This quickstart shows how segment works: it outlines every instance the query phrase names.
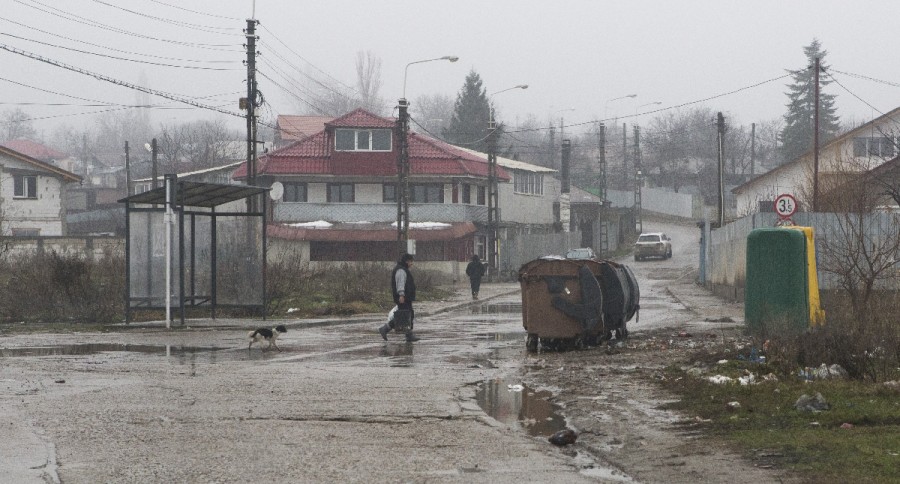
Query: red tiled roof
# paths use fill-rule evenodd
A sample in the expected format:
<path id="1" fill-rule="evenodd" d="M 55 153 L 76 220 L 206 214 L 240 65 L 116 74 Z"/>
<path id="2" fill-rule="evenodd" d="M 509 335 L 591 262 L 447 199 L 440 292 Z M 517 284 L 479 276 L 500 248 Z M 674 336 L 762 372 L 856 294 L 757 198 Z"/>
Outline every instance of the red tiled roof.
<path id="1" fill-rule="evenodd" d="M 387 224 L 379 224 L 364 228 L 360 228 L 358 224 L 352 224 L 336 225 L 327 229 L 317 228 L 296 227 L 270 222 L 267 226 L 267 237 L 288 240 L 296 240 L 326 242 L 388 242 L 397 240 L 397 228 Z M 410 239 L 421 241 L 445 241 L 458 239 L 476 232 L 476 227 L 472 222 L 452 223 L 449 227 L 422 229 L 410 228 L 408 235 Z"/>
<path id="2" fill-rule="evenodd" d="M 271 152 L 260 158 L 257 170 L 258 175 L 311 175 L 324 174 L 340 176 L 394 176 L 397 172 L 397 146 L 392 152 L 334 152 L 332 130 L 327 129 L 307 138 Z M 483 158 L 459 149 L 447 143 L 416 133 L 411 133 L 408 138 L 410 169 L 411 176 L 426 176 L 430 175 L 488 177 L 488 166 Z M 325 125 L 329 128 L 337 126 L 372 128 L 393 128 L 393 122 L 358 109 Z M 511 178 L 502 167 L 497 166 L 498 180 L 507 181 Z M 234 174 L 234 179 L 246 178 L 246 165 L 242 165 Z"/>
<path id="3" fill-rule="evenodd" d="M 393 128 L 396 121 L 381 117 L 359 108 L 326 124 L 326 127 L 342 127 L 365 128 Z"/>
<path id="4" fill-rule="evenodd" d="M 334 117 L 322 116 L 279 115 L 276 122 L 277 128 L 281 139 L 287 142 L 301 140 L 322 130 L 326 124 L 334 120 Z"/>
<path id="5" fill-rule="evenodd" d="M 68 158 L 69 156 L 39 143 L 25 139 L 16 139 L 7 141 L 2 143 L 3 146 L 35 159 L 46 162 L 54 160 L 62 160 Z"/>

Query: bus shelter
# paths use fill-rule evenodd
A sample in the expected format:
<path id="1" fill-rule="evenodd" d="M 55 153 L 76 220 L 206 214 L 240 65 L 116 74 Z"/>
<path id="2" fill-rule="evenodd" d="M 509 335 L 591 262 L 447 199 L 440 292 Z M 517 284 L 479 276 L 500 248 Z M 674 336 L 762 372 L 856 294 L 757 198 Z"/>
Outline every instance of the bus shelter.
<path id="1" fill-rule="evenodd" d="M 176 175 L 166 175 L 164 186 L 118 200 L 125 204 L 126 226 L 126 323 L 130 323 L 134 312 L 140 310 L 165 310 L 167 328 L 172 319 L 171 310 L 178 310 L 183 326 L 187 309 L 209 309 L 212 319 L 219 308 L 242 308 L 253 314 L 265 316 L 266 298 L 265 281 L 266 241 L 265 225 L 266 217 L 265 188 L 243 185 L 229 185 L 177 180 Z"/>

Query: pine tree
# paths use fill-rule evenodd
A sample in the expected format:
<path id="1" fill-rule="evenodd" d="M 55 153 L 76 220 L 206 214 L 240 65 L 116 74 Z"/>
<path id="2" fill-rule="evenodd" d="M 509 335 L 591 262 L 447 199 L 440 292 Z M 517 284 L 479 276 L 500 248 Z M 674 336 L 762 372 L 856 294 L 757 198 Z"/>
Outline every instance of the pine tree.
<path id="1" fill-rule="evenodd" d="M 483 152 L 487 151 L 486 138 L 490 112 L 488 97 L 479 75 L 473 69 L 467 76 L 463 86 L 457 95 L 452 116 L 449 125 L 442 133 L 444 137 L 448 142 L 467 148 Z"/>
<path id="2" fill-rule="evenodd" d="M 821 49 L 821 43 L 814 38 L 811 44 L 803 48 L 808 61 L 808 68 L 789 72 L 793 79 L 793 84 L 788 85 L 788 110 L 784 117 L 785 125 L 781 133 L 783 159 L 787 161 L 793 160 L 812 149 L 815 108 L 815 58 L 819 58 L 820 65 L 819 86 L 819 140 L 820 146 L 836 135 L 840 129 L 839 118 L 836 114 L 835 95 L 822 93 L 823 87 L 831 83 L 823 74 L 828 68 L 824 61 L 827 51 Z"/>

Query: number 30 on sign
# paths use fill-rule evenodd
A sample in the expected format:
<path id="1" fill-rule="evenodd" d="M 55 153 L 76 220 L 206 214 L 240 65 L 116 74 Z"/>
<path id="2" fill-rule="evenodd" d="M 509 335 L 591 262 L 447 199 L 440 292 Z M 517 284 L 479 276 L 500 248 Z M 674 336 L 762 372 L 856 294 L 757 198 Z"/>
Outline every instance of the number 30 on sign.
<path id="1" fill-rule="evenodd" d="M 781 194 L 775 199 L 774 206 L 776 213 L 783 218 L 788 218 L 796 212 L 797 208 L 797 204 L 795 198 L 789 194 Z"/>

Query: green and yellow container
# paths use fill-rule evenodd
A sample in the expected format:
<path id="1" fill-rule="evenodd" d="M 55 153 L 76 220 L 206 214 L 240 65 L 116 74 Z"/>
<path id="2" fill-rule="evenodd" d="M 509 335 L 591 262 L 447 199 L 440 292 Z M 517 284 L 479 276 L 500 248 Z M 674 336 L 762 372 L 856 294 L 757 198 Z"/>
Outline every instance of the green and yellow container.
<path id="1" fill-rule="evenodd" d="M 820 307 L 816 265 L 813 227 L 785 227 L 756 229 L 749 234 L 747 240 L 745 301 L 745 320 L 750 330 L 757 331 L 767 328 L 792 329 L 801 331 L 812 325 L 824 324 L 824 312 Z"/>

